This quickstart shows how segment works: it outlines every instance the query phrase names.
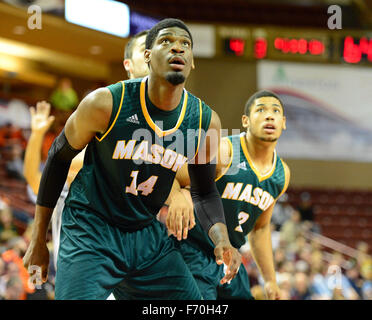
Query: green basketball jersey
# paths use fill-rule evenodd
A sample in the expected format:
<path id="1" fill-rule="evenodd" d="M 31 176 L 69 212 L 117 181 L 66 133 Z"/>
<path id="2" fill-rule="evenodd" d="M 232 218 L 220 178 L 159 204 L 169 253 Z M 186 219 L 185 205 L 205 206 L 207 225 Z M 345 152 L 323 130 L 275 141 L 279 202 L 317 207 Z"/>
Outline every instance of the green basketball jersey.
<path id="1" fill-rule="evenodd" d="M 229 165 L 223 174 L 216 178 L 216 185 L 221 197 L 224 209 L 226 223 L 231 243 L 234 247 L 239 248 L 246 243 L 245 236 L 254 228 L 256 221 L 262 212 L 268 209 L 281 194 L 285 185 L 285 175 L 283 163 L 278 155 L 274 151 L 274 159 L 272 168 L 266 175 L 261 176 L 251 160 L 247 151 L 245 133 L 227 137 L 232 153 Z M 210 252 L 212 242 L 200 226 L 196 225 L 190 232 L 188 238 L 191 244 L 196 244 Z"/>
<path id="2" fill-rule="evenodd" d="M 88 145 L 85 155 L 83 167 L 80 171 L 71 185 L 66 202 L 67 206 L 79 208 L 101 216 L 111 223 L 125 230 L 134 230 L 139 229 L 151 223 L 167 198 L 177 171 L 186 162 L 195 157 L 199 147 L 203 142 L 204 133 L 209 127 L 212 111 L 205 103 L 188 92 L 184 90 L 179 108 L 179 116 L 177 122 L 171 129 L 162 130 L 169 127 L 167 120 L 175 117 L 167 117 L 166 112 L 158 113 L 155 123 L 151 117 L 146 104 L 147 79 L 147 78 L 122 81 L 108 87 L 113 97 L 113 109 L 108 129 L 104 134 L 96 136 Z"/>

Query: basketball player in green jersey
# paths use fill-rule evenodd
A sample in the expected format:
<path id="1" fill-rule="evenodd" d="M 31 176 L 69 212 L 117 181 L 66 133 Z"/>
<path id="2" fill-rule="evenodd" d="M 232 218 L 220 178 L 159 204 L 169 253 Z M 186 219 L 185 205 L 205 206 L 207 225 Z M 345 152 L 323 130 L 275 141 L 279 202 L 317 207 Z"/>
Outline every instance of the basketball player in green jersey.
<path id="1" fill-rule="evenodd" d="M 171 189 L 172 192 L 165 203 L 168 207 L 168 212 L 170 215 L 175 217 L 175 228 L 174 236 L 180 240 L 187 237 L 188 230 L 195 226 L 195 221 L 192 205 L 188 204 L 188 200 L 184 195 L 184 190 L 180 189 L 177 180 L 175 179 L 173 183 L 177 185 Z M 123 65 L 128 75 L 129 79 L 141 78 L 147 76 L 149 72 L 148 66 L 144 60 L 144 56 L 146 37 L 148 33 L 148 30 L 144 30 L 133 36 L 128 42 L 125 48 Z M 180 192 L 176 191 L 180 190 Z"/>
<path id="2" fill-rule="evenodd" d="M 24 175 L 29 187 L 28 192 L 31 200 L 35 204 L 42 173 L 40 168 L 41 160 L 42 143 L 45 135 L 51 126 L 54 120 L 54 116 L 50 116 L 50 104 L 45 101 L 41 101 L 36 104 L 36 108 L 30 107 L 31 117 L 31 134 L 26 148 L 24 162 Z M 138 33 L 129 40 L 125 48 L 123 64 L 130 80 L 148 75 L 149 70 L 147 65 L 144 60 L 144 55 L 146 36 L 149 30 L 145 30 Z M 72 160 L 65 187 L 62 192 L 52 217 L 52 236 L 53 246 L 54 264 L 56 269 L 56 264 L 59 245 L 59 236 L 61 224 L 61 217 L 65 199 L 67 195 L 68 187 L 74 179 L 83 164 L 84 155 L 85 149 L 81 153 Z"/>
<path id="3" fill-rule="evenodd" d="M 275 150 L 278 138 L 286 127 L 286 120 L 284 115 L 283 104 L 275 94 L 269 91 L 261 91 L 256 93 L 247 101 L 242 121 L 246 132 L 239 135 L 227 137 L 221 140 L 216 172 L 216 183 L 223 203 L 227 227 L 232 245 L 238 249 L 245 244 L 247 234 L 254 259 L 265 282 L 265 292 L 268 299 L 280 299 L 279 289 L 276 283 L 271 240 L 270 221 L 274 206 L 277 200 L 287 189 L 290 177 L 290 170 L 284 161 L 280 159 Z M 197 222 L 195 228 L 190 231 L 187 239 L 179 243 L 179 247 L 205 299 L 252 299 L 247 273 L 244 267 L 240 268 L 237 276 L 229 283 L 221 284 L 218 279 L 223 272 L 223 267 L 213 263 L 212 251 L 212 244 Z M 183 168 L 177 173 L 177 179 L 182 186 L 187 186 L 188 182 L 187 170 Z M 174 222 L 163 216 L 162 219 L 173 233 Z"/>
<path id="4" fill-rule="evenodd" d="M 202 299 L 200 292 L 180 253 L 168 237 L 166 228 L 155 217 L 167 198 L 177 171 L 187 160 L 195 211 L 201 224 L 213 243 L 217 263 L 228 265 L 228 271 L 222 281 L 230 281 L 235 275 L 241 263 L 240 254 L 229 242 L 222 204 L 214 181 L 215 165 L 212 161 L 216 154 L 219 142 L 220 124 L 218 116 L 203 102 L 184 89 L 184 84 L 193 66 L 192 37 L 186 25 L 178 19 L 164 19 L 151 29 L 146 39 L 145 61 L 149 66 L 149 77 L 125 81 L 96 90 L 84 98 L 67 122 L 63 131 L 55 140 L 50 150 L 39 188 L 32 239 L 24 259 L 25 266 L 34 265 L 40 267 L 43 281 L 46 281 L 49 256 L 45 238 L 52 211 L 63 186 L 72 158 L 87 145 L 83 167 L 71 185 L 63 210 L 61 236 L 56 279 L 56 299 L 106 299 L 112 291 L 117 299 Z M 217 132 L 217 140 L 203 138 L 213 131 Z"/>

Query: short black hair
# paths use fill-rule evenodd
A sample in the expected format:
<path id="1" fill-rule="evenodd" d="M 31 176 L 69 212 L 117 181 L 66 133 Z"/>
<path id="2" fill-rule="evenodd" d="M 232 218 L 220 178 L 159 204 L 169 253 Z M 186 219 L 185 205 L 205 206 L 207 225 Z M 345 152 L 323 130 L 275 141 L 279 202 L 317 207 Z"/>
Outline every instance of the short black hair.
<path id="1" fill-rule="evenodd" d="M 262 97 L 273 97 L 277 99 L 280 103 L 284 113 L 284 106 L 282 101 L 279 97 L 278 95 L 271 91 L 267 90 L 260 90 L 252 95 L 247 101 L 245 105 L 244 113 L 245 115 L 249 115 L 250 114 L 250 110 L 255 100 Z"/>
<path id="2" fill-rule="evenodd" d="M 167 18 L 162 20 L 155 25 L 150 29 L 146 39 L 146 49 L 151 49 L 157 36 L 160 31 L 166 28 L 177 27 L 178 27 L 184 30 L 189 34 L 191 40 L 192 46 L 193 44 L 193 39 L 190 31 L 184 22 L 178 19 L 172 18 Z"/>
<path id="3" fill-rule="evenodd" d="M 144 35 L 147 35 L 149 31 L 150 30 L 144 30 L 140 32 L 139 32 L 132 37 L 131 38 L 128 42 L 125 47 L 124 55 L 124 59 L 131 59 L 133 54 L 133 50 L 134 44 L 136 40 Z"/>

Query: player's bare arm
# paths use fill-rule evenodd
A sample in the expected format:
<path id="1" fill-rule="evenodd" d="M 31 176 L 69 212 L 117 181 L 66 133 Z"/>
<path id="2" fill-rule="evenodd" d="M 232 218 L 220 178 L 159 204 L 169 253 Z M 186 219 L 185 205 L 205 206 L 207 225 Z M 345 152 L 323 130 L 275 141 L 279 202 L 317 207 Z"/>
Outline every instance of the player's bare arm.
<path id="1" fill-rule="evenodd" d="M 214 252 L 216 257 L 216 262 L 219 264 L 225 263 L 227 266 L 226 276 L 220 281 L 223 283 L 230 281 L 236 274 L 241 263 L 241 257 L 238 251 L 232 246 L 230 242 L 226 225 L 222 202 L 215 183 L 216 171 L 216 165 L 212 163 L 217 154 L 220 140 L 220 135 L 221 123 L 217 114 L 213 111 L 210 125 L 203 145 L 195 158 L 195 164 L 188 164 L 188 170 L 190 178 L 191 191 L 196 213 L 203 228 L 208 234 L 215 246 Z"/>
<path id="2" fill-rule="evenodd" d="M 257 221 L 253 230 L 248 235 L 248 239 L 250 244 L 252 255 L 261 274 L 265 282 L 265 290 L 266 298 L 270 300 L 276 300 L 280 299 L 280 290 L 277 284 L 276 280 L 273 256 L 271 234 L 271 218 L 276 201 L 266 210 L 262 213 Z M 287 190 L 290 178 L 290 172 L 289 168 L 283 160 L 283 164 L 285 172 L 285 184 L 283 189 L 281 195 Z"/>
<path id="3" fill-rule="evenodd" d="M 39 185 L 41 177 L 40 165 L 41 161 L 41 152 L 43 140 L 46 133 L 51 126 L 54 120 L 54 116 L 50 116 L 50 104 L 45 101 L 41 101 L 36 104 L 36 108 L 34 107 L 30 107 L 31 119 L 31 134 L 25 151 L 24 166 L 23 174 L 27 182 L 30 186 L 33 192 L 36 194 L 38 193 Z"/>
<path id="4" fill-rule="evenodd" d="M 96 90 L 83 99 L 76 110 L 67 121 L 64 129 L 60 135 L 56 138 L 49 152 L 47 162 L 41 179 L 36 208 L 35 213 L 32 237 L 30 244 L 23 260 L 25 267 L 33 265 L 41 267 L 42 279 L 44 283 L 47 279 L 49 261 L 49 253 L 46 244 L 46 237 L 53 210 L 67 177 L 69 167 L 73 158 L 87 145 L 97 132 L 103 133 L 107 128 L 111 114 L 112 108 L 112 99 L 111 94 L 108 89 L 102 88 Z"/>

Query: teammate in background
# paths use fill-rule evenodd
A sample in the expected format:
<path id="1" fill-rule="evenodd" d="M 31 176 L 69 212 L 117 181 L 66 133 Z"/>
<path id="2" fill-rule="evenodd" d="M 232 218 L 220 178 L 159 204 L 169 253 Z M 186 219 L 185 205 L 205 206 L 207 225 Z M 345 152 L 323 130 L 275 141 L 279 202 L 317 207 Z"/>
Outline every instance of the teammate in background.
<path id="1" fill-rule="evenodd" d="M 123 65 L 128 75 L 129 79 L 141 78 L 147 76 L 149 72 L 149 68 L 147 64 L 146 64 L 144 60 L 144 56 L 146 37 L 148 33 L 148 30 L 145 30 L 138 33 L 131 38 L 128 42 L 125 48 L 124 55 Z"/>
<path id="2" fill-rule="evenodd" d="M 96 90 L 83 99 L 76 110 L 68 120 L 63 131 L 55 140 L 50 150 L 39 188 L 32 240 L 24 258 L 25 266 L 34 265 L 41 267 L 42 279 L 46 281 L 48 269 L 48 250 L 44 239 L 52 212 L 67 176 L 68 169 L 74 156 L 88 144 L 83 167 L 71 185 L 62 216 L 62 224 L 56 283 L 56 299 L 106 299 L 112 291 L 116 298 L 137 299 L 200 299 L 201 295 L 196 284 L 181 255 L 167 234 L 166 228 L 154 218 L 167 199 L 177 170 L 188 160 L 196 160 L 188 165 L 194 204 L 200 222 L 213 242 L 217 263 L 227 265 L 228 271 L 222 281 L 229 281 L 235 276 L 241 262 L 240 253 L 230 244 L 224 217 L 222 203 L 214 183 L 215 165 L 211 163 L 216 154 L 219 141 L 220 125 L 219 116 L 200 100 L 184 89 L 185 81 L 193 67 L 192 36 L 186 25 L 178 19 L 164 19 L 151 29 L 146 39 L 145 61 L 149 66 L 149 77 L 125 81 Z M 187 129 L 195 130 L 198 134 L 191 147 L 189 143 Z M 218 132 L 216 141 L 203 138 L 203 132 Z M 171 149 L 172 138 L 176 138 L 182 148 Z M 163 127 L 158 127 L 158 121 L 163 121 Z"/>
<path id="3" fill-rule="evenodd" d="M 290 171 L 287 165 L 277 154 L 275 148 L 278 139 L 286 126 L 283 104 L 277 95 L 269 91 L 260 91 L 251 96 L 247 101 L 242 119 L 242 123 L 247 132 L 238 135 L 227 137 L 221 140 L 216 172 L 216 184 L 223 203 L 227 227 L 232 245 L 238 249 L 245 244 L 247 234 L 253 257 L 265 282 L 265 291 L 267 299 L 280 299 L 280 291 L 277 285 L 273 258 L 270 223 L 274 206 L 279 197 L 286 191 L 290 178 Z M 217 283 L 224 267 L 215 264 L 213 260 L 213 246 L 197 221 L 196 227 L 190 231 L 187 239 L 177 244 L 185 260 L 198 284 L 204 299 L 252 299 L 247 272 L 244 267 L 240 268 L 237 276 L 228 284 Z M 176 178 L 182 186 L 187 186 L 189 182 L 187 169 L 183 167 L 177 174 Z M 173 233 L 174 231 L 174 218 L 167 216 L 164 209 L 162 219 Z"/>
<path id="4" fill-rule="evenodd" d="M 42 173 L 41 168 L 41 158 L 42 146 L 45 135 L 51 126 L 54 120 L 54 116 L 50 116 L 51 105 L 45 101 L 37 102 L 36 109 L 33 107 L 30 108 L 31 116 L 31 134 L 25 151 L 24 166 L 24 176 L 28 184 L 28 193 L 31 200 L 36 204 L 36 200 Z M 146 36 L 149 31 L 145 30 L 133 36 L 128 42 L 125 49 L 123 65 L 127 72 L 130 79 L 139 78 L 147 75 L 149 70 L 144 60 L 144 51 Z M 53 251 L 54 263 L 55 269 L 57 261 L 59 244 L 59 239 L 61 224 L 61 217 L 64 204 L 68 191 L 69 186 L 82 166 L 84 157 L 84 152 L 80 152 L 72 161 L 66 182 L 52 217 L 52 231 Z"/>

